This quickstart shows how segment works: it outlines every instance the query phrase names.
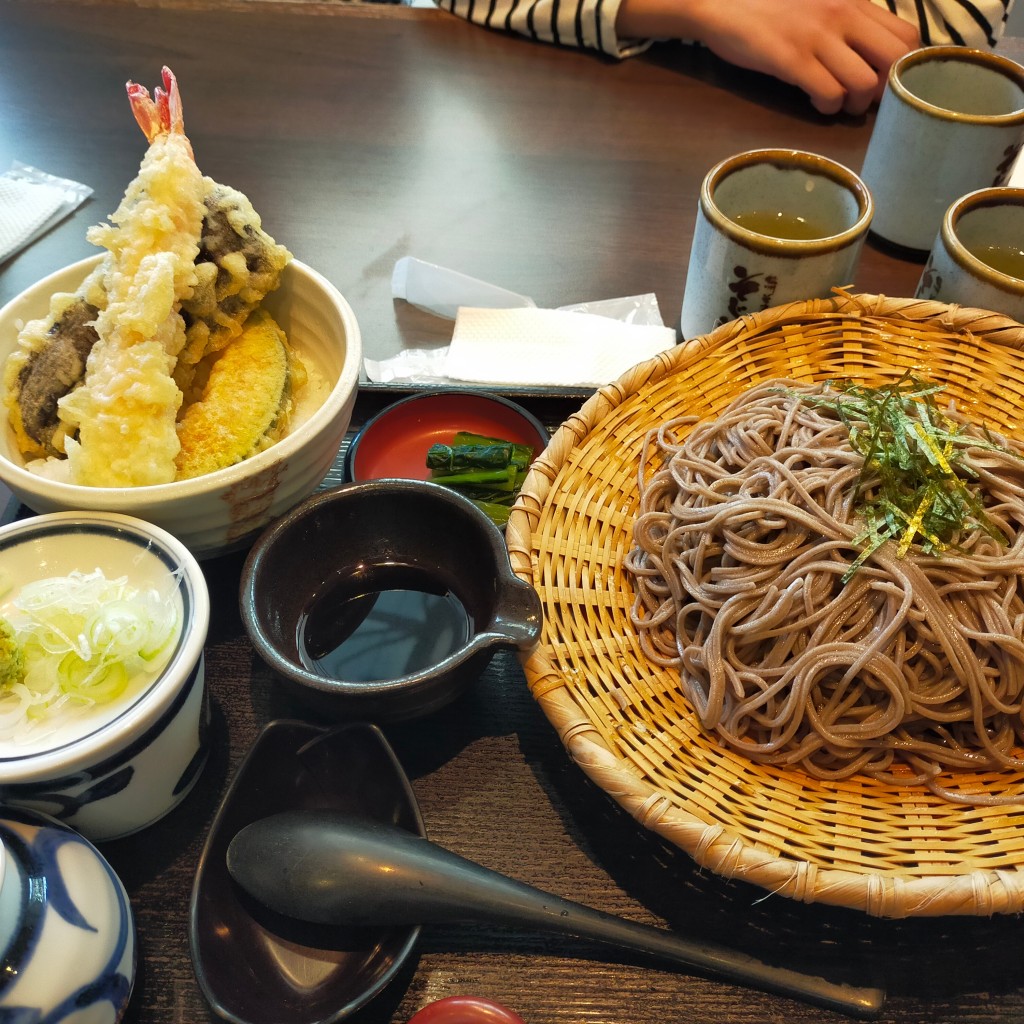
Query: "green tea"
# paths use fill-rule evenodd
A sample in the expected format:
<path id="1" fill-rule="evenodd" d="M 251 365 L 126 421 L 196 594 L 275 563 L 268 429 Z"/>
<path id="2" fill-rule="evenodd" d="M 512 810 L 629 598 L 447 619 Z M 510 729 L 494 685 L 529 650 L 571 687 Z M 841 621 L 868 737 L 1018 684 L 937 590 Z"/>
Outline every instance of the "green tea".
<path id="1" fill-rule="evenodd" d="M 1018 245 L 985 245 L 970 249 L 973 255 L 992 268 L 1002 273 L 1018 279 L 1024 279 L 1024 249 Z"/>
<path id="2" fill-rule="evenodd" d="M 834 234 L 823 225 L 805 217 L 781 211 L 754 210 L 733 216 L 732 220 L 746 229 L 760 234 L 782 239 L 795 240 L 809 240 L 822 238 Z"/>

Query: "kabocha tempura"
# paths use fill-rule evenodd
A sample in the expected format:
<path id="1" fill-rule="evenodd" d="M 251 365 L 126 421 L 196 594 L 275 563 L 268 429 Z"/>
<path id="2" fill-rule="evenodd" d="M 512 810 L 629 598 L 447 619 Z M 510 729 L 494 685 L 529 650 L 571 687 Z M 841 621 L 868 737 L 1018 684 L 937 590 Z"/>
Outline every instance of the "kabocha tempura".
<path id="1" fill-rule="evenodd" d="M 250 315 L 277 285 L 291 254 L 262 230 L 260 219 L 245 196 L 200 174 L 184 130 L 181 100 L 174 75 L 164 67 L 163 86 L 152 93 L 130 81 L 127 87 L 131 107 L 150 144 L 137 174 L 109 222 L 89 229 L 88 240 L 107 250 L 103 260 L 75 294 L 54 295 L 47 317 L 26 324 L 4 370 L 4 397 L 15 438 L 29 468 L 91 486 L 136 486 L 166 483 L 233 464 L 272 444 L 286 428 L 294 392 L 306 375 L 280 328 L 266 315 L 253 330 L 246 330 Z M 244 357 L 269 372 L 249 372 L 246 389 L 232 388 L 225 378 L 231 359 L 217 373 L 216 365 L 237 344 L 244 345 Z M 217 415 L 217 401 L 231 400 L 231 416 Z"/>

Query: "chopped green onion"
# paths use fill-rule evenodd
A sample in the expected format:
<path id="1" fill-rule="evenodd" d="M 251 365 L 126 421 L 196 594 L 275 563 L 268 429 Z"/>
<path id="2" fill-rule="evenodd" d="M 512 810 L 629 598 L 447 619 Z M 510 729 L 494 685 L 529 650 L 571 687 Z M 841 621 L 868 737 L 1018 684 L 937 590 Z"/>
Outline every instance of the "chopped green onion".
<path id="1" fill-rule="evenodd" d="M 967 482 L 978 475 L 965 458 L 966 448 L 976 448 L 1006 452 L 985 430 L 983 437 L 967 431 L 964 425 L 941 412 L 934 397 L 942 388 L 907 371 L 897 382 L 875 387 L 851 383 L 830 383 L 831 392 L 799 398 L 808 404 L 833 411 L 848 428 L 851 446 L 864 458 L 856 486 L 855 503 L 867 526 L 854 542 L 864 547 L 845 575 L 844 582 L 886 541 L 894 541 L 899 556 L 904 557 L 914 543 L 926 553 L 937 555 L 954 545 L 964 532 L 980 528 L 1001 543 L 1008 542 L 984 511 L 981 500 Z"/>
<path id="2" fill-rule="evenodd" d="M 164 593 L 129 585 L 126 576 L 109 581 L 99 569 L 89 574 L 78 572 L 28 583 L 5 603 L 6 620 L 0 619 L 0 739 L 14 739 L 26 722 L 39 721 L 68 707 L 73 711 L 110 702 L 123 695 L 132 682 L 159 669 L 161 657 L 169 653 L 180 627 L 175 585 Z"/>

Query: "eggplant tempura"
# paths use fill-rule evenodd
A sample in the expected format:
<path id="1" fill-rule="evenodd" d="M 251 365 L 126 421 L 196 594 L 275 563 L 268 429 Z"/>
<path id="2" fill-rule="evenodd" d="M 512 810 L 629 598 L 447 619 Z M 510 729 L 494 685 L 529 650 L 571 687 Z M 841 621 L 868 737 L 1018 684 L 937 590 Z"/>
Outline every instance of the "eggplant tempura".
<path id="1" fill-rule="evenodd" d="M 291 254 L 262 230 L 260 219 L 245 196 L 200 174 L 184 129 L 180 96 L 174 75 L 164 67 L 162 85 L 150 96 L 146 89 L 129 81 L 127 88 L 132 111 L 150 143 L 137 175 L 107 223 L 90 228 L 87 238 L 108 251 L 76 293 L 54 295 L 47 317 L 26 324 L 4 370 L 4 396 L 17 445 L 26 460 L 62 460 L 70 482 L 94 486 L 134 486 L 164 483 L 235 463 L 277 439 L 286 424 L 298 360 L 279 331 L 258 330 L 246 342 L 250 354 L 261 341 L 269 347 L 257 363 L 280 368 L 283 344 L 289 373 L 272 372 L 254 382 L 262 391 L 255 405 L 257 422 L 274 425 L 270 435 L 241 446 L 231 437 L 218 450 L 218 438 L 202 435 L 203 423 L 217 423 L 217 416 L 194 417 L 186 441 L 203 449 L 201 458 L 183 450 L 182 422 L 191 403 L 217 398 L 204 393 L 216 361 L 241 335 L 250 315 L 277 285 Z"/>

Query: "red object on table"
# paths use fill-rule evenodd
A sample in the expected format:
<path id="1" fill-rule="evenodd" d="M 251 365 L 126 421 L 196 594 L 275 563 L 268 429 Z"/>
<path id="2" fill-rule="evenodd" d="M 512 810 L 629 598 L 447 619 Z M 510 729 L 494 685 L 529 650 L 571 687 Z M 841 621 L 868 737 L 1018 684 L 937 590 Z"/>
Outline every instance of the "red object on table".
<path id="1" fill-rule="evenodd" d="M 519 1016 L 500 1004 L 484 998 L 471 996 L 459 995 L 444 998 L 427 1005 L 416 1013 L 407 1024 L 526 1024 Z"/>

